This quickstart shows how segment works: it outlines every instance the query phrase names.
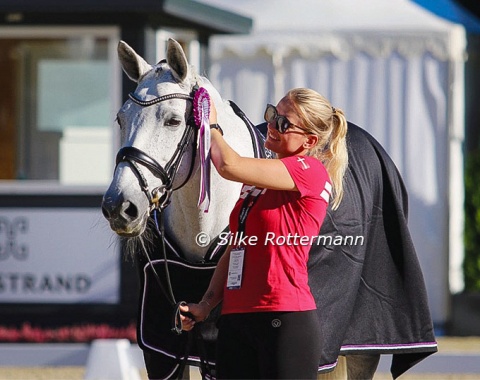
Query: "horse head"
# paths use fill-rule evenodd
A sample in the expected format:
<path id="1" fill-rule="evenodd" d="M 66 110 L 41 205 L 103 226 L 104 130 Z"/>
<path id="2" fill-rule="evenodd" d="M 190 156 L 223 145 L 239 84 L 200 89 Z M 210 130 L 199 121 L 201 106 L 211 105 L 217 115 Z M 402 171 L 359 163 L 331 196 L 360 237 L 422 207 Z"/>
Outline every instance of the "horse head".
<path id="1" fill-rule="evenodd" d="M 118 44 L 118 55 L 122 68 L 129 78 L 138 84 L 118 113 L 117 120 L 120 128 L 121 148 L 117 155 L 113 179 L 103 198 L 102 211 L 114 232 L 123 237 L 130 238 L 141 236 L 147 228 L 147 221 L 153 208 L 165 208 L 166 223 L 165 228 L 189 259 L 196 260 L 203 258 L 206 248 L 196 241 L 196 236 L 201 232 L 210 239 L 218 235 L 228 225 L 228 215 L 238 196 L 240 185 L 223 180 L 212 166 L 212 200 L 209 213 L 201 212 L 197 207 L 200 183 L 199 159 L 196 154 L 198 147 L 198 133 L 193 121 L 192 108 L 193 95 L 198 87 L 205 87 L 216 105 L 219 123 L 225 123 L 223 128 L 228 142 L 242 154 L 252 156 L 253 152 L 249 135 L 244 125 L 207 79 L 198 75 L 190 65 L 179 43 L 170 38 L 167 48 L 167 58 L 154 65 L 149 64 L 123 41 Z"/>

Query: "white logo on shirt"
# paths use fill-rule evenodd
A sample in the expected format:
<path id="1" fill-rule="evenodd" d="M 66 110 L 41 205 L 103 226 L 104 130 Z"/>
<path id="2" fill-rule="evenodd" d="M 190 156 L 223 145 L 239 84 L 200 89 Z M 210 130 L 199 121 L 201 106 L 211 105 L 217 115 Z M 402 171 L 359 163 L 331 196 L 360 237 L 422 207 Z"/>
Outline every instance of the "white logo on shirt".
<path id="1" fill-rule="evenodd" d="M 303 170 L 309 169 L 310 168 L 309 164 L 304 160 L 306 159 L 302 157 L 298 157 L 297 160 L 297 162 L 300 162 L 302 164 Z"/>

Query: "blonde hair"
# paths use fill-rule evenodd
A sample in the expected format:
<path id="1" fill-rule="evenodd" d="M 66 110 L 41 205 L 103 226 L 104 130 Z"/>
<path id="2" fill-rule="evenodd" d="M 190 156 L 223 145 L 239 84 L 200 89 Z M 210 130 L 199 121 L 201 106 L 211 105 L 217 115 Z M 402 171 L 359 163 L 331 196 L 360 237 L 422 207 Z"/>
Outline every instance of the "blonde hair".
<path id="1" fill-rule="evenodd" d="M 343 178 L 348 166 L 348 155 L 346 142 L 347 122 L 343 111 L 332 107 L 329 101 L 324 97 L 315 91 L 307 88 L 296 88 L 289 91 L 284 98 L 290 102 L 290 104 L 297 113 L 304 127 L 314 134 L 318 136 L 318 143 L 308 154 L 319 159 L 325 166 L 332 182 L 333 192 L 333 199 L 332 208 L 337 209 L 343 197 Z"/>

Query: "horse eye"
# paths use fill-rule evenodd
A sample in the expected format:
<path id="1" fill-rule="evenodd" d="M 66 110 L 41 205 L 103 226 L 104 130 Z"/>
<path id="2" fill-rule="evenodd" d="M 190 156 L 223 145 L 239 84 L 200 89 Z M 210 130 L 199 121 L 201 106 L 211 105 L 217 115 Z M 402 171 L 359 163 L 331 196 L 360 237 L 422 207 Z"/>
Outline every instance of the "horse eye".
<path id="1" fill-rule="evenodd" d="M 182 121 L 181 119 L 175 118 L 170 118 L 165 121 L 165 125 L 171 127 L 177 127 L 181 125 Z"/>

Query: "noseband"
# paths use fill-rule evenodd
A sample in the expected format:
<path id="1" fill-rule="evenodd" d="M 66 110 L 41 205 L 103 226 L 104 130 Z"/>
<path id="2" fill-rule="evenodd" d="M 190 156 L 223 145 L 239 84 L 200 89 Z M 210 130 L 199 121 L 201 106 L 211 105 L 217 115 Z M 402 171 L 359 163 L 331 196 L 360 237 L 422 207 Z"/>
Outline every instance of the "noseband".
<path id="1" fill-rule="evenodd" d="M 142 191 L 146 194 L 150 207 L 150 211 L 157 209 L 161 210 L 169 205 L 172 191 L 176 190 L 184 186 L 188 181 L 192 175 L 195 158 L 196 148 L 193 149 L 193 154 L 188 175 L 185 181 L 178 188 L 173 189 L 173 183 L 179 167 L 182 158 L 189 144 L 195 144 L 196 140 L 197 130 L 194 119 L 191 115 L 186 121 L 186 127 L 181 139 L 173 155 L 164 167 L 153 158 L 141 150 L 131 146 L 121 148 L 118 152 L 116 158 L 116 166 L 123 162 L 128 163 L 137 177 L 139 181 Z M 164 95 L 148 101 L 144 101 L 136 97 L 134 93 L 129 93 L 129 98 L 135 103 L 143 107 L 148 107 L 167 100 L 176 99 L 193 100 L 193 95 L 199 86 L 195 86 L 192 91 L 191 95 L 180 93 L 175 93 Z M 150 191 L 146 177 L 142 174 L 141 166 L 147 168 L 151 173 L 162 181 L 162 185 L 153 189 Z"/>

